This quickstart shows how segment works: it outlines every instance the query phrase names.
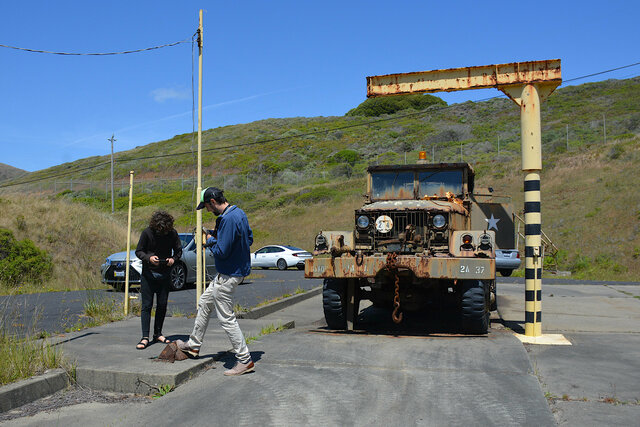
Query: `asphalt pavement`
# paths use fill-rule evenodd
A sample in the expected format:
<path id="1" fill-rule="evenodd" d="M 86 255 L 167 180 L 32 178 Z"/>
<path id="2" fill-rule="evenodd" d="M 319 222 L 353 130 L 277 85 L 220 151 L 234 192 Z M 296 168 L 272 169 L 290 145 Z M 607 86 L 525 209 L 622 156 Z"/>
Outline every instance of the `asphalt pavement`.
<path id="1" fill-rule="evenodd" d="M 106 299 L 121 303 L 124 299 L 124 292 L 108 289 L 100 290 L 39 293 L 7 296 L 0 296 L 0 321 L 7 333 L 18 336 L 37 335 L 41 332 L 56 333 L 62 332 L 79 322 L 86 320 L 83 315 L 85 303 L 92 299 L 99 300 Z M 286 271 L 254 269 L 250 278 L 237 288 L 235 295 L 235 302 L 247 308 L 251 308 L 264 301 L 295 292 L 298 287 L 306 291 L 321 284 L 319 280 L 304 279 L 303 271 L 290 269 Z M 197 311 L 195 288 L 192 286 L 186 289 L 170 293 L 169 298 L 167 315 L 171 317 L 174 313 L 187 316 Z M 136 296 L 138 289 L 133 287 L 131 295 Z M 214 311 L 211 317 L 216 317 Z"/>

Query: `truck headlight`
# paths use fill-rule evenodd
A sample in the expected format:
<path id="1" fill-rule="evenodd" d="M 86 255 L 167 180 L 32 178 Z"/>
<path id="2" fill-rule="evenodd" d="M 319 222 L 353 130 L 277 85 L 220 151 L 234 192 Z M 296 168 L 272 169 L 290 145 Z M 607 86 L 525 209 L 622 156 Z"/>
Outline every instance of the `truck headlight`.
<path id="1" fill-rule="evenodd" d="M 446 224 L 446 220 L 444 216 L 440 214 L 438 214 L 433 217 L 433 226 L 438 229 L 442 229 Z"/>
<path id="2" fill-rule="evenodd" d="M 357 219 L 356 223 L 358 227 L 359 228 L 364 229 L 368 228 L 370 224 L 370 220 L 368 216 L 364 215 L 360 215 Z"/>

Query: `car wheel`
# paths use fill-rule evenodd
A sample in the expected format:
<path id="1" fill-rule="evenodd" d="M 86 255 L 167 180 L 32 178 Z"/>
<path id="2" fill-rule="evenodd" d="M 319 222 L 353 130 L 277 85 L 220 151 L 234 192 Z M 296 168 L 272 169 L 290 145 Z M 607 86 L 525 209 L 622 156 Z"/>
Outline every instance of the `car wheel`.
<path id="1" fill-rule="evenodd" d="M 279 258 L 276 264 L 276 265 L 279 270 L 286 270 L 287 268 L 287 264 L 285 260 L 281 258 L 280 260 Z"/>
<path id="2" fill-rule="evenodd" d="M 508 277 L 511 276 L 512 272 L 512 270 L 506 269 L 501 269 L 499 270 L 500 274 L 504 277 Z"/>
<path id="3" fill-rule="evenodd" d="M 490 290 L 488 285 L 481 281 L 477 280 L 465 280 L 462 287 L 461 304 L 461 318 L 463 331 L 470 334 L 483 334 L 487 333 L 489 324 L 489 306 Z"/>
<path id="4" fill-rule="evenodd" d="M 330 329 L 339 330 L 344 330 L 347 328 L 346 315 L 346 279 L 325 278 L 323 284 L 323 307 L 326 323 Z"/>
<path id="5" fill-rule="evenodd" d="M 186 271 L 184 265 L 178 261 L 172 268 L 170 272 L 170 276 L 171 288 L 172 291 L 177 291 L 183 289 L 185 285 L 186 281 Z"/>

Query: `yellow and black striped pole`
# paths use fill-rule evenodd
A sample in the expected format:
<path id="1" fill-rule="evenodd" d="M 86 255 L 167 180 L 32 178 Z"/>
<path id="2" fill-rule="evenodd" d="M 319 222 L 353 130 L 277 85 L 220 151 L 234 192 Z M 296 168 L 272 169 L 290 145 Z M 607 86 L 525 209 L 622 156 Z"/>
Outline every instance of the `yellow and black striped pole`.
<path id="1" fill-rule="evenodd" d="M 536 84 L 527 84 L 522 88 L 521 103 L 522 161 L 522 169 L 525 173 L 524 189 L 525 243 L 525 336 L 542 336 L 541 287 L 542 261 L 541 252 L 541 199 L 540 172 L 542 168 L 541 146 L 540 98 Z"/>
<path id="2" fill-rule="evenodd" d="M 525 244 L 525 336 L 542 336 L 541 319 L 542 315 L 541 310 L 541 277 L 542 273 L 541 240 L 541 210 L 540 175 L 536 173 L 528 173 L 525 178 L 524 186 Z"/>

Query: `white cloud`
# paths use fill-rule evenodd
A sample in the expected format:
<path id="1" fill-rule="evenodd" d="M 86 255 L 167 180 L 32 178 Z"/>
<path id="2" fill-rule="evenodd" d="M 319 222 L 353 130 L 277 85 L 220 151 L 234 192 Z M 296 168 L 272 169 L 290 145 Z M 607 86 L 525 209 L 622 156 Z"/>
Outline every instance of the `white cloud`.
<path id="1" fill-rule="evenodd" d="M 158 88 L 151 91 L 151 95 L 154 101 L 161 103 L 167 100 L 179 100 L 188 99 L 191 97 L 191 93 L 190 89 L 166 88 Z"/>

